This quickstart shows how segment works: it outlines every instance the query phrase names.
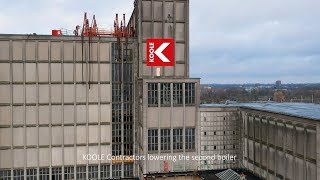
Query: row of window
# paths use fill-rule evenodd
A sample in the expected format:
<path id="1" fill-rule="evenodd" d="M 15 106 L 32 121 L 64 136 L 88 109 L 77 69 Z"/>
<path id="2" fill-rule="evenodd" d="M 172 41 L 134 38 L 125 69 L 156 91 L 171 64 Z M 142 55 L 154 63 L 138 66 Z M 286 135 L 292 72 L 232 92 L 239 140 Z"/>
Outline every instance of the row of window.
<path id="1" fill-rule="evenodd" d="M 123 101 L 126 102 L 132 102 L 133 100 L 133 85 L 128 83 L 127 83 L 123 85 Z M 113 83 L 112 86 L 112 102 L 121 102 L 121 84 L 119 83 Z"/>
<path id="2" fill-rule="evenodd" d="M 117 62 L 121 62 L 121 60 L 122 58 L 124 63 L 125 62 L 129 62 L 133 60 L 132 57 L 132 51 L 131 49 L 127 49 L 127 47 L 122 46 L 116 43 L 112 43 L 112 53 L 111 51 L 112 55 L 113 59 L 112 58 L 113 63 Z M 123 58 L 121 57 L 123 56 Z"/>
<path id="3" fill-rule="evenodd" d="M 185 138 L 185 142 L 184 146 L 186 150 L 194 150 L 195 148 L 195 129 L 193 128 L 187 128 L 186 127 L 185 132 L 183 137 L 183 131 L 182 127 L 177 129 L 172 129 L 172 138 L 171 135 L 171 129 L 160 129 L 160 150 L 163 151 L 167 151 L 171 150 L 171 137 L 173 142 L 173 147 L 172 145 L 173 150 L 183 150 L 183 138 Z M 159 131 L 158 129 L 149 129 L 148 132 L 148 151 L 158 151 L 159 141 L 158 143 Z"/>
<path id="4" fill-rule="evenodd" d="M 227 146 L 228 150 L 232 149 L 236 149 L 236 145 L 232 145 L 226 146 L 227 145 L 222 146 L 218 146 L 218 149 L 216 145 L 214 145 L 213 148 L 214 150 L 219 149 L 219 150 L 226 149 Z M 209 146 L 205 145 L 203 146 L 203 150 L 208 151 L 206 150 L 212 150 L 212 148 L 207 149 L 209 148 L 207 147 Z M 209 147 L 211 147 L 210 145 Z"/>
<path id="5" fill-rule="evenodd" d="M 231 135 L 231 131 L 225 132 L 227 131 L 223 131 L 223 135 Z M 211 135 L 206 132 L 208 131 L 204 131 L 203 134 L 204 136 L 209 135 Z M 217 132 L 215 131 L 214 130 L 213 135 L 217 135 Z M 234 135 L 237 133 L 234 131 L 232 131 L 232 134 Z M 222 135 L 222 132 L 219 132 L 218 135 Z"/>
<path id="6" fill-rule="evenodd" d="M 103 179 L 110 178 L 110 165 L 100 165 L 100 171 L 97 165 L 89 165 L 87 170 L 87 166 L 77 166 L 76 168 L 72 167 L 64 167 L 64 174 L 61 167 L 51 167 L 51 180 L 62 180 L 62 176 L 66 180 L 81 179 L 86 180 L 84 179 Z M 26 180 L 36 180 L 39 174 L 39 179 L 44 180 L 50 180 L 50 168 L 41 168 L 38 170 L 34 168 L 31 169 L 26 169 L 26 172 L 24 172 L 24 169 L 14 169 L 13 172 L 13 176 L 12 176 L 14 180 L 24 180 L 24 173 L 26 173 Z M 124 164 L 123 170 L 124 172 L 124 177 L 133 177 L 133 164 Z M 121 177 L 122 168 L 121 164 L 112 165 L 112 177 Z M 0 170 L 0 180 L 11 180 L 11 170 Z M 88 169 L 88 174 L 87 173 Z"/>
<path id="7" fill-rule="evenodd" d="M 172 87 L 170 83 L 148 83 L 148 103 L 149 107 L 156 106 L 158 106 L 159 102 L 159 95 L 160 97 L 160 105 L 163 106 L 171 106 L 171 95 L 172 93 L 173 105 L 176 106 L 182 106 L 183 104 L 183 97 L 185 101 L 185 105 L 194 105 L 195 103 L 195 83 L 172 83 Z M 183 94 L 183 84 L 185 85 L 185 89 Z"/>
<path id="8" fill-rule="evenodd" d="M 133 80 L 133 76 L 132 63 L 124 63 L 123 66 L 119 63 L 113 63 L 112 66 L 112 81 L 115 82 L 132 82 Z M 122 70 L 124 71 L 121 71 Z"/>

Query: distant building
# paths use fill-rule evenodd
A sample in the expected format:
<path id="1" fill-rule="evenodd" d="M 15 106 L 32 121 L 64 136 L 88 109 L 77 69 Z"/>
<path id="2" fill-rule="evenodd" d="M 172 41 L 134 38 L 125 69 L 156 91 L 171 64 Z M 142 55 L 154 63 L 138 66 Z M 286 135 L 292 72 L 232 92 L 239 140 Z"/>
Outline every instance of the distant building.
<path id="1" fill-rule="evenodd" d="M 276 85 L 276 89 L 277 88 L 281 87 L 281 80 L 277 80 L 275 84 Z"/>

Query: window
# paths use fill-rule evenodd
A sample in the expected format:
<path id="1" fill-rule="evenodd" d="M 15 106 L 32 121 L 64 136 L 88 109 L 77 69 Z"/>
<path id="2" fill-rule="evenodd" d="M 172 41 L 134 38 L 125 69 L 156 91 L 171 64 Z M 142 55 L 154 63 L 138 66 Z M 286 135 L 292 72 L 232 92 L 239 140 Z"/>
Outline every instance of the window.
<path id="1" fill-rule="evenodd" d="M 123 138 L 123 142 L 126 143 L 132 143 L 133 141 L 133 129 L 132 131 L 133 127 L 133 124 L 125 124 L 123 125 L 124 129 L 123 136 L 124 134 Z"/>
<path id="2" fill-rule="evenodd" d="M 81 179 L 85 180 L 86 178 L 86 166 L 80 166 L 76 167 L 77 172 L 76 170 L 76 179 L 79 180 L 77 179 Z"/>
<path id="3" fill-rule="evenodd" d="M 132 102 L 133 96 L 132 84 L 124 84 L 123 97 L 124 95 L 123 99 L 125 99 L 122 101 L 127 102 Z"/>
<path id="4" fill-rule="evenodd" d="M 1 180 L 11 180 L 11 170 L 1 170 L 0 173 Z"/>
<path id="5" fill-rule="evenodd" d="M 185 86 L 185 104 L 188 105 L 194 105 L 195 103 L 195 83 L 186 83 Z"/>
<path id="6" fill-rule="evenodd" d="M 127 156 L 133 155 L 133 143 L 127 143 L 125 144 L 124 145 L 124 153 L 123 154 Z"/>
<path id="7" fill-rule="evenodd" d="M 195 129 L 193 128 L 186 128 L 185 135 L 185 149 L 188 150 L 195 150 Z"/>
<path id="8" fill-rule="evenodd" d="M 121 58 L 121 46 L 116 43 L 112 43 L 112 61 L 115 62 L 120 62 L 120 59 L 118 58 Z"/>
<path id="9" fill-rule="evenodd" d="M 224 136 L 226 133 L 224 130 L 223 132 Z"/>
<path id="10" fill-rule="evenodd" d="M 91 165 L 93 166 L 88 166 L 88 178 L 91 179 L 98 179 L 98 175 L 99 171 L 98 170 L 98 166 L 96 165 Z"/>
<path id="11" fill-rule="evenodd" d="M 14 180 L 24 180 L 24 170 L 22 169 L 15 169 L 13 170 Z"/>
<path id="12" fill-rule="evenodd" d="M 235 135 L 235 131 L 233 131 L 233 135 Z"/>
<path id="13" fill-rule="evenodd" d="M 182 87 L 182 83 L 174 83 L 173 86 L 173 105 L 178 106 L 183 104 L 183 98 L 182 100 L 183 96 Z"/>
<path id="14" fill-rule="evenodd" d="M 132 61 L 132 50 L 131 49 L 128 49 L 124 50 L 123 56 L 124 54 L 123 60 L 124 62 L 128 62 Z"/>
<path id="15" fill-rule="evenodd" d="M 205 137 L 207 134 L 207 132 L 204 132 Z"/>
<path id="16" fill-rule="evenodd" d="M 156 83 L 148 83 L 148 103 L 149 107 L 156 106 L 158 106 L 158 84 Z"/>
<path id="17" fill-rule="evenodd" d="M 157 151 L 158 149 L 158 129 L 152 129 L 148 130 L 148 151 Z"/>
<path id="18" fill-rule="evenodd" d="M 124 164 L 124 177 L 133 177 L 133 164 Z"/>
<path id="19" fill-rule="evenodd" d="M 112 83 L 112 102 L 121 102 L 121 84 L 119 83 Z"/>
<path id="20" fill-rule="evenodd" d="M 214 131 L 214 135 L 216 135 L 216 131 Z"/>
<path id="21" fill-rule="evenodd" d="M 115 156 L 121 155 L 121 144 L 112 144 L 112 155 Z"/>
<path id="22" fill-rule="evenodd" d="M 64 179 L 67 180 L 73 180 L 74 178 L 74 167 L 65 167 L 64 170 Z"/>
<path id="23" fill-rule="evenodd" d="M 161 83 L 161 95 L 160 93 L 161 106 L 170 106 L 171 104 L 171 96 L 170 83 Z"/>
<path id="24" fill-rule="evenodd" d="M 121 142 L 121 124 L 112 124 L 112 142 Z"/>
<path id="25" fill-rule="evenodd" d="M 123 135 L 124 151 L 124 155 L 132 155 L 133 153 L 133 124 L 124 124 L 123 127 L 124 128 Z"/>
<path id="26" fill-rule="evenodd" d="M 204 146 L 204 150 L 207 150 L 207 146 L 205 144 Z"/>
<path id="27" fill-rule="evenodd" d="M 39 171 L 39 179 L 44 180 L 49 180 L 49 168 L 40 168 Z"/>
<path id="28" fill-rule="evenodd" d="M 121 78 L 121 70 L 120 72 L 121 68 L 121 64 L 119 63 L 115 63 L 113 64 L 112 65 L 112 81 L 115 82 L 120 82 Z"/>
<path id="29" fill-rule="evenodd" d="M 121 122 L 121 104 L 112 104 L 112 122 Z"/>
<path id="30" fill-rule="evenodd" d="M 116 165 L 112 165 L 112 176 L 113 178 L 117 177 L 121 177 L 121 164 L 114 164 Z"/>
<path id="31" fill-rule="evenodd" d="M 133 119 L 131 118 L 133 117 L 132 112 L 132 104 L 126 104 L 128 103 L 124 104 L 124 108 L 123 113 L 124 111 L 123 115 L 124 117 L 123 122 L 132 122 Z"/>
<path id="32" fill-rule="evenodd" d="M 52 180 L 62 180 L 62 168 L 60 167 L 55 167 L 57 168 L 52 168 Z"/>
<path id="33" fill-rule="evenodd" d="M 132 72 L 133 74 L 132 67 L 132 63 L 124 63 L 123 66 L 123 75 L 124 73 L 123 78 L 124 82 L 132 82 Z"/>
<path id="34" fill-rule="evenodd" d="M 214 149 L 216 149 L 216 146 L 214 146 Z"/>
<path id="35" fill-rule="evenodd" d="M 170 150 L 170 129 L 161 129 L 161 150 L 165 150 L 164 151 Z"/>
<path id="36" fill-rule="evenodd" d="M 29 180 L 36 180 L 37 178 L 37 169 L 26 169 L 26 174 L 27 172 L 26 177 L 26 179 Z"/>
<path id="37" fill-rule="evenodd" d="M 110 165 L 101 165 L 100 168 L 100 179 L 106 179 L 110 177 Z"/>
<path id="38" fill-rule="evenodd" d="M 183 130 L 181 129 L 173 129 L 173 149 L 176 150 L 182 150 L 183 148 Z"/>

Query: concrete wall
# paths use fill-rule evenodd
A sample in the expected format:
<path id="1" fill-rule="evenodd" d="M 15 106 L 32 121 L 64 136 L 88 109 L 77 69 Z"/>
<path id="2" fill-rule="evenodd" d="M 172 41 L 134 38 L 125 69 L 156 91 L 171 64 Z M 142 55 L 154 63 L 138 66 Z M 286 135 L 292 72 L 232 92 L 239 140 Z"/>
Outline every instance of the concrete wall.
<path id="1" fill-rule="evenodd" d="M 143 90 L 139 100 L 142 104 L 141 108 L 139 112 L 139 120 L 141 117 L 141 122 L 135 122 L 142 125 L 137 129 L 138 138 L 136 143 L 140 145 L 140 150 L 139 154 L 147 156 L 147 154 L 162 156 L 164 155 L 175 156 L 177 157 L 181 154 L 183 154 L 190 157 L 198 155 L 197 148 L 198 141 L 197 132 L 198 115 L 197 115 L 199 104 L 199 79 L 144 79 L 141 83 Z M 177 107 L 173 106 L 172 101 L 172 96 L 173 92 L 171 87 L 171 105 L 168 107 L 162 107 L 159 105 L 156 107 L 148 107 L 148 83 L 155 83 L 195 83 L 195 104 L 190 106 L 186 106 L 183 102 L 183 106 Z M 174 151 L 172 147 L 173 142 L 172 137 L 172 128 L 183 128 L 183 138 L 185 138 L 184 133 L 186 128 L 195 128 L 195 149 L 190 151 L 191 150 L 186 150 L 183 143 L 183 149 L 178 151 Z M 192 170 L 197 169 L 197 161 L 187 160 L 183 160 L 175 162 L 168 161 L 168 171 L 179 171 Z M 144 173 L 153 172 L 164 172 L 164 161 L 140 161 L 140 166 Z M 160 129 L 165 128 L 171 129 L 171 136 L 170 151 L 165 151 L 167 152 L 160 151 Z M 158 151 L 154 152 L 148 152 L 148 129 L 158 129 L 159 133 L 158 137 L 159 147 Z M 158 95 L 160 101 L 160 92 Z M 183 93 L 183 100 L 185 96 Z M 183 90 L 184 93 L 184 87 Z"/>
<path id="2" fill-rule="evenodd" d="M 242 111 L 243 123 L 242 129 L 244 129 L 243 138 L 243 165 L 256 174 L 267 179 L 274 179 L 278 178 L 299 180 L 302 179 L 317 179 L 317 141 L 317 126 L 320 122 L 305 119 L 286 116 L 258 111 L 243 109 Z"/>
<path id="3" fill-rule="evenodd" d="M 87 38 L 83 44 L 80 37 L 65 37 L 14 35 L 0 35 L 0 168 L 5 169 L 35 167 L 70 166 L 85 164 L 91 164 L 110 163 L 106 161 L 84 161 L 81 155 L 86 153 L 107 154 L 111 153 L 111 131 L 110 127 L 111 117 L 111 87 L 110 83 L 111 71 L 110 61 L 111 57 L 110 51 L 112 38 L 93 38 L 90 47 Z"/>
<path id="4" fill-rule="evenodd" d="M 152 77 L 156 76 L 156 68 L 161 68 L 161 76 L 166 77 L 182 77 L 184 78 L 189 77 L 189 1 L 187 0 L 161 1 L 163 0 L 137 0 L 135 3 L 135 8 L 134 13 L 129 24 L 135 24 L 139 47 L 139 61 L 138 68 L 139 66 L 138 75 L 140 77 Z M 171 67 L 146 67 L 146 38 L 174 38 L 175 42 L 175 66 Z M 136 23 L 131 22 L 136 20 Z"/>
<path id="5" fill-rule="evenodd" d="M 199 112 L 200 116 L 200 122 L 198 125 L 199 133 L 198 135 L 200 139 L 198 148 L 201 156 L 228 155 L 237 156 L 235 161 L 208 160 L 203 160 L 199 162 L 200 166 L 200 169 L 204 170 L 209 169 L 217 169 L 238 168 L 241 166 L 240 163 L 242 159 L 241 150 L 241 130 L 240 128 L 241 118 L 237 107 L 202 107 Z"/>

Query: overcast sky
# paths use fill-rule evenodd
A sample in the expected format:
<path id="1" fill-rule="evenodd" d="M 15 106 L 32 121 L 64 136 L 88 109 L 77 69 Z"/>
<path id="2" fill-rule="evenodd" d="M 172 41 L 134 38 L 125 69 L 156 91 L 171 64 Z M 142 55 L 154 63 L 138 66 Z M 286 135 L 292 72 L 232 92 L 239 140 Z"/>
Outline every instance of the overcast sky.
<path id="1" fill-rule="evenodd" d="M 266 1 L 258 0 L 190 0 L 190 69 L 192 77 L 200 77 L 202 83 L 273 83 L 277 80 L 282 80 L 283 83 L 302 83 L 307 82 L 320 83 L 320 0 L 270 0 Z M 71 0 L 12 0 L 2 2 L 0 9 L 0 33 L 23 33 L 51 34 L 51 29 L 58 28 L 65 28 L 71 30 L 78 24 L 82 24 L 84 11 L 88 12 L 90 18 L 95 13 L 99 25 L 108 28 L 112 28 L 115 13 L 126 13 L 129 18 L 133 8 L 133 0 L 91 0 L 87 1 Z"/>

